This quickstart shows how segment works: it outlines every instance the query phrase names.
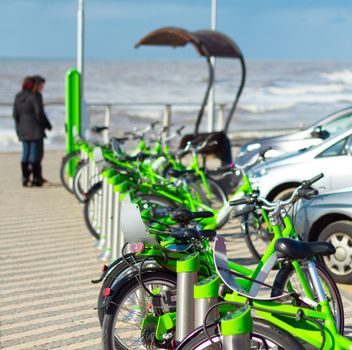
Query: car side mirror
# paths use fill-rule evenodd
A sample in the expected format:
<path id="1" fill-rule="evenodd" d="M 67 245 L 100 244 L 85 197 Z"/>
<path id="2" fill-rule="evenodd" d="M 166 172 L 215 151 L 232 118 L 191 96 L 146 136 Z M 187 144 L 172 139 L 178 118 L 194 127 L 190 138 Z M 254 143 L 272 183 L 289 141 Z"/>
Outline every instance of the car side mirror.
<path id="1" fill-rule="evenodd" d="M 311 133 L 311 136 L 314 138 L 321 138 L 321 126 L 316 127 Z"/>
<path id="2" fill-rule="evenodd" d="M 327 130 L 323 130 L 322 127 L 323 126 L 318 126 L 311 132 L 311 136 L 315 138 L 319 138 L 323 140 L 327 139 L 330 135 L 330 134 Z"/>

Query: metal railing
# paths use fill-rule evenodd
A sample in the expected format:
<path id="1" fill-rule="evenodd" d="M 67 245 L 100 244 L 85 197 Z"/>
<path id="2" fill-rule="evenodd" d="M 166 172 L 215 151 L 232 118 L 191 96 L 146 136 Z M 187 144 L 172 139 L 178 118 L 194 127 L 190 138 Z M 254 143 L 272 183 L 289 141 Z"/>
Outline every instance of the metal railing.
<path id="1" fill-rule="evenodd" d="M 195 113 L 200 108 L 199 103 L 176 103 L 146 102 L 90 102 L 86 104 L 91 116 L 94 110 L 101 109 L 103 110 L 103 124 L 110 127 L 113 115 L 113 109 L 118 109 L 139 110 L 146 108 L 152 112 L 160 112 L 161 116 L 161 121 L 163 126 L 170 126 L 173 120 L 174 111 L 181 108 L 189 107 L 194 108 Z M 297 128 L 269 128 L 271 129 L 250 130 L 238 129 L 235 131 L 230 131 L 229 136 L 231 140 L 235 140 L 234 144 L 239 144 L 245 141 L 256 137 L 278 135 L 278 134 L 299 129 Z M 225 111 L 230 105 L 222 103 L 215 105 L 216 121 L 217 119 L 216 130 L 222 130 L 224 125 Z M 0 122 L 2 118 L 11 118 L 13 103 L 7 102 L 0 102 L 0 107 L 9 107 L 9 114 L 4 116 L 0 114 Z M 64 101 L 49 101 L 45 103 L 45 107 L 65 107 Z"/>

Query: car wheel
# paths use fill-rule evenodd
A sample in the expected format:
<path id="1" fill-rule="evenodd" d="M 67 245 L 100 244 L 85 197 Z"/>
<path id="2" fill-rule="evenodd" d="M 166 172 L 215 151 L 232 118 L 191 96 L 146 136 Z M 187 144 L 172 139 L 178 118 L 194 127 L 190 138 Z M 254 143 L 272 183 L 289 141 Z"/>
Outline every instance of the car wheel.
<path id="1" fill-rule="evenodd" d="M 323 256 L 322 261 L 337 283 L 343 283 L 352 284 L 352 221 L 339 221 L 329 224 L 321 233 L 317 239 L 321 241 L 326 241 L 334 245 L 336 249 L 336 253 L 330 256 L 324 257 Z"/>
<path id="2" fill-rule="evenodd" d="M 292 194 L 295 191 L 296 187 L 290 187 L 281 191 L 274 196 L 273 201 L 275 202 L 279 200 L 287 200 Z"/>

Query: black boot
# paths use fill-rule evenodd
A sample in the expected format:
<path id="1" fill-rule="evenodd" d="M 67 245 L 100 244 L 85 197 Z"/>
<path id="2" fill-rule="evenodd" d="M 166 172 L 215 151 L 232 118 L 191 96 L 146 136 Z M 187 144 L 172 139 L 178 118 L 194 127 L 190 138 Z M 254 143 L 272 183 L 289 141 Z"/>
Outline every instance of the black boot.
<path id="1" fill-rule="evenodd" d="M 31 172 L 29 167 L 29 163 L 27 162 L 21 162 L 22 178 L 22 184 L 25 188 L 26 187 L 29 185 L 30 180 L 30 176 Z"/>
<path id="2" fill-rule="evenodd" d="M 40 162 L 33 162 L 32 165 L 33 176 L 32 185 L 33 186 L 41 187 L 43 185 L 43 181 L 41 171 L 41 166 Z"/>

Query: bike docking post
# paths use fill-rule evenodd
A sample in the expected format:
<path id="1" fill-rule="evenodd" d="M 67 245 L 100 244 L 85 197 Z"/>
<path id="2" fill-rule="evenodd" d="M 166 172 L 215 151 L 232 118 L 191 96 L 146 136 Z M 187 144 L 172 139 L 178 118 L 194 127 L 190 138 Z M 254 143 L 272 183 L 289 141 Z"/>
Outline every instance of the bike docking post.
<path id="1" fill-rule="evenodd" d="M 107 179 L 108 185 L 107 183 L 108 191 L 108 200 L 107 215 L 106 236 L 106 240 L 103 253 L 99 256 L 99 260 L 103 261 L 107 261 L 110 260 L 111 256 L 112 245 L 113 235 L 113 226 L 115 198 L 114 186 L 117 180 L 117 176 L 114 176 Z"/>
<path id="2" fill-rule="evenodd" d="M 81 156 L 84 161 L 88 161 L 88 165 L 86 167 L 85 165 L 85 170 L 83 173 L 83 192 L 87 193 L 90 187 L 90 175 L 91 177 L 89 170 L 89 155 L 88 150 L 84 150 L 86 151 L 81 152 Z"/>
<path id="3" fill-rule="evenodd" d="M 221 319 L 221 332 L 223 339 L 223 350 L 250 350 L 250 334 L 252 331 L 252 326 L 251 309 L 249 305 L 245 305 L 234 312 L 227 315 Z"/>
<path id="4" fill-rule="evenodd" d="M 195 312 L 194 321 L 194 327 L 197 328 L 203 325 L 204 319 L 207 313 L 211 306 L 215 305 L 219 300 L 218 296 L 219 294 L 220 279 L 218 275 L 213 275 L 199 282 L 194 285 Z M 207 317 L 207 321 L 217 320 L 219 317 L 218 309 L 214 308 Z"/>
<path id="5" fill-rule="evenodd" d="M 98 249 L 102 249 L 105 247 L 106 243 L 108 224 L 109 219 L 108 215 L 110 195 L 109 197 L 109 191 L 108 178 L 114 173 L 114 169 L 107 169 L 102 172 L 103 181 L 102 186 L 102 211 L 101 209 L 102 217 L 102 222 L 100 236 L 99 240 L 96 247 Z"/>
<path id="6" fill-rule="evenodd" d="M 124 196 L 123 195 L 128 190 L 126 182 L 120 182 L 114 186 L 115 197 L 113 221 L 112 234 L 112 250 L 111 263 L 121 257 L 121 251 L 123 246 L 125 242 L 121 226 L 121 208 L 122 204 L 121 202 Z M 129 194 L 128 197 L 129 199 Z M 126 198 L 127 201 L 127 197 Z"/>
<path id="7" fill-rule="evenodd" d="M 195 252 L 182 258 L 177 261 L 176 269 L 177 275 L 177 293 L 176 308 L 177 312 L 176 319 L 176 335 L 175 339 L 177 343 L 181 342 L 194 328 L 194 320 L 195 304 L 193 296 L 194 292 L 194 286 L 198 280 L 198 273 L 200 266 L 199 253 Z"/>

